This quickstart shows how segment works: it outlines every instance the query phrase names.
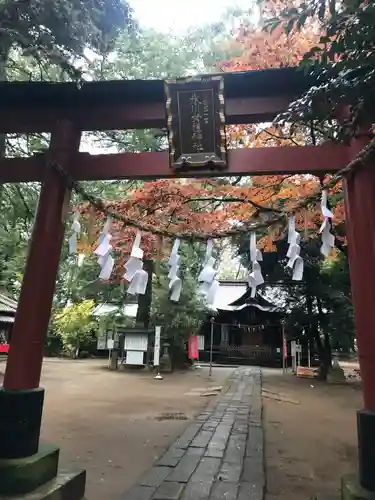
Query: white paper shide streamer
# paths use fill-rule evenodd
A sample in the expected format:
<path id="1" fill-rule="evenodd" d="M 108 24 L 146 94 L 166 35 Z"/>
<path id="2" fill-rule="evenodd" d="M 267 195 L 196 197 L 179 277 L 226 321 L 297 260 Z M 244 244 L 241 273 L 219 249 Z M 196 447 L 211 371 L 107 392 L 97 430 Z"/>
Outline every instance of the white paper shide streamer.
<path id="1" fill-rule="evenodd" d="M 304 262 L 300 254 L 301 249 L 300 244 L 300 234 L 296 231 L 295 226 L 295 220 L 292 215 L 289 220 L 288 237 L 288 242 L 289 246 L 287 254 L 288 259 L 287 267 L 293 270 L 292 280 L 301 281 L 303 277 L 304 266 Z"/>
<path id="2" fill-rule="evenodd" d="M 252 264 L 252 271 L 249 276 L 248 280 L 251 290 L 251 297 L 255 298 L 256 290 L 258 286 L 264 283 L 264 279 L 261 271 L 261 267 L 259 263 L 263 260 L 262 252 L 257 248 L 256 243 L 256 233 L 252 232 L 250 235 L 250 260 Z"/>
<path id="3" fill-rule="evenodd" d="M 78 238 L 81 232 L 81 225 L 79 221 L 79 213 L 76 212 L 73 217 L 72 227 L 71 225 L 72 234 L 68 240 L 69 244 L 69 253 L 72 254 L 76 254 L 77 252 L 77 246 Z"/>
<path id="4" fill-rule="evenodd" d="M 78 255 L 78 259 L 77 264 L 80 269 L 83 265 L 85 258 L 85 254 L 82 253 Z"/>
<path id="5" fill-rule="evenodd" d="M 174 242 L 170 256 L 168 262 L 169 269 L 168 278 L 170 280 L 169 284 L 170 296 L 170 300 L 174 302 L 178 302 L 182 291 L 182 281 L 178 274 L 179 274 L 180 257 L 178 253 L 180 245 L 180 239 L 177 238 Z"/>
<path id="6" fill-rule="evenodd" d="M 333 219 L 333 214 L 327 206 L 328 200 L 328 192 L 325 188 L 322 192 L 321 207 L 322 214 L 324 218 L 322 225 L 319 232 L 321 236 L 322 243 L 321 248 L 321 252 L 326 258 L 330 255 L 335 243 L 335 238 L 331 231 L 331 224 L 330 219 Z"/>
<path id="7" fill-rule="evenodd" d="M 205 259 L 203 268 L 198 277 L 198 281 L 200 284 L 199 290 L 202 294 L 206 296 L 207 303 L 213 306 L 215 297 L 220 285 L 218 281 L 215 279 L 217 272 L 214 267 L 216 260 L 212 255 L 213 245 L 213 240 L 208 240 L 207 242 Z"/>
<path id="8" fill-rule="evenodd" d="M 110 277 L 113 270 L 115 260 L 112 254 L 113 247 L 110 243 L 112 238 L 110 231 L 112 221 L 110 217 L 108 217 L 106 222 L 101 233 L 100 232 L 98 247 L 94 250 L 94 254 L 98 256 L 98 262 L 101 268 L 101 271 L 99 275 L 99 279 L 104 280 L 108 280 Z"/>
<path id="9" fill-rule="evenodd" d="M 141 237 L 141 232 L 137 231 L 130 256 L 129 260 L 125 263 L 125 271 L 124 278 L 130 282 L 127 292 L 132 295 L 138 295 L 136 294 L 144 295 L 146 292 L 147 285 L 149 277 L 147 272 L 143 268 L 143 251 L 140 247 Z"/>

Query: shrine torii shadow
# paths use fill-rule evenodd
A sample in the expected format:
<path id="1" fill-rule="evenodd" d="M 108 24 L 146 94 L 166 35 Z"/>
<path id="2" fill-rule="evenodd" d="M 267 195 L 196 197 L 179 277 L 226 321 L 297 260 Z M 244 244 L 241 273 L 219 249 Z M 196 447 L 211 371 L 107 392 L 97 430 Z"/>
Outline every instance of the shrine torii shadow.
<path id="1" fill-rule="evenodd" d="M 228 151 L 228 166 L 225 170 L 193 169 L 177 173 L 170 168 L 167 152 L 92 156 L 79 152 L 81 131 L 166 127 L 164 85 L 162 81 L 90 82 L 79 88 L 74 84 L 28 83 L 5 83 L 0 85 L 0 133 L 52 132 L 49 152 L 29 158 L 0 159 L 0 182 L 42 181 L 42 185 L 16 317 L 3 388 L 0 392 L 0 428 L 1 436 L 0 459 L 32 456 L 38 451 L 44 391 L 39 387 L 45 339 L 48 326 L 64 231 L 65 216 L 70 197 L 70 190 L 67 180 L 51 167 L 52 162 L 59 165 L 75 180 L 138 179 L 236 175 L 291 174 L 311 173 L 319 175 L 335 172 L 346 166 L 366 144 L 367 139 L 354 139 L 350 147 L 331 143 L 318 146 L 273 147 L 261 149 L 237 149 Z M 345 195 L 347 236 L 349 249 L 350 269 L 361 374 L 363 382 L 364 410 L 358 411 L 359 484 L 369 492 L 375 492 L 375 318 L 372 312 L 375 295 L 375 225 L 373 214 L 375 207 L 375 169 L 370 165 L 354 172 L 344 183 Z M 302 73 L 291 69 L 277 69 L 225 75 L 226 124 L 266 123 L 288 107 L 289 102 L 312 85 Z M 345 483 L 345 496 L 352 486 Z"/>

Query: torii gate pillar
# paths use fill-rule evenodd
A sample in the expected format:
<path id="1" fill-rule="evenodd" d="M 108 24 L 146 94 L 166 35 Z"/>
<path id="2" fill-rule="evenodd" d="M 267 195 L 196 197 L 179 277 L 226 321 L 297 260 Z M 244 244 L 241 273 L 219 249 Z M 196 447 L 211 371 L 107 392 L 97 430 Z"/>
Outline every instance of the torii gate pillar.
<path id="1" fill-rule="evenodd" d="M 375 290 L 375 174 L 374 165 L 370 164 L 356 170 L 345 180 L 345 197 L 347 233 L 352 294 L 354 310 L 357 342 L 361 375 L 363 386 L 364 409 L 359 411 L 357 415 L 359 462 L 359 487 L 352 478 L 343 478 L 343 499 L 356 498 L 360 499 L 375 498 L 375 316 L 374 312 Z M 368 138 L 361 138 L 353 141 L 350 151 L 350 159 L 354 159 L 360 151 L 368 142 Z M 361 492 L 361 488 L 373 493 L 370 497 L 367 492 Z"/>
<path id="2" fill-rule="evenodd" d="M 0 459 L 28 457 L 38 452 L 44 395 L 44 389 L 39 387 L 46 335 L 48 327 L 64 232 L 65 220 L 65 210 L 68 206 L 70 198 L 70 190 L 65 179 L 50 166 L 46 164 L 29 250 L 12 337 L 6 369 L 3 387 L 0 391 L 0 432 L 1 436 Z M 52 134 L 48 158 L 68 171 L 72 155 L 78 151 L 81 134 L 68 122 L 60 122 Z"/>

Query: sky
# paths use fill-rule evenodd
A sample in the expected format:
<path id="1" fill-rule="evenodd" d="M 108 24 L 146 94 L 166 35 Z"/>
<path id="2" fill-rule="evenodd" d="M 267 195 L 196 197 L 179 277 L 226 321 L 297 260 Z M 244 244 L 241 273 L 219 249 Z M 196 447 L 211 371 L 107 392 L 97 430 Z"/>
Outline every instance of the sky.
<path id="1" fill-rule="evenodd" d="M 190 26 L 197 26 L 208 23 L 218 21 L 223 13 L 229 8 L 240 7 L 247 10 L 252 4 L 252 0 L 129 0 L 134 10 L 136 18 L 142 26 L 153 28 L 158 31 L 167 32 L 182 33 Z"/>

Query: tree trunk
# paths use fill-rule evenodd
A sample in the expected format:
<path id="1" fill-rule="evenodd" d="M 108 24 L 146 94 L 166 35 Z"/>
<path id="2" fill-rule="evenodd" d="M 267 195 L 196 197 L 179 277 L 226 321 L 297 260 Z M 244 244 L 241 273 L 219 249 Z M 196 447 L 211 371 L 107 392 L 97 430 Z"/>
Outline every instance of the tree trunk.
<path id="1" fill-rule="evenodd" d="M 0 82 L 4 82 L 7 81 L 7 65 L 10 51 L 11 47 L 11 43 L 9 41 L 0 39 Z M 4 158 L 6 150 L 6 134 L 0 134 L 0 158 Z"/>
<path id="2" fill-rule="evenodd" d="M 153 261 L 149 260 L 144 260 L 144 270 L 148 273 L 149 277 L 146 289 L 145 295 L 138 295 L 138 306 L 136 318 L 136 325 L 143 328 L 148 328 L 150 320 L 150 313 L 152 297 L 152 287 L 153 265 Z"/>
<path id="3" fill-rule="evenodd" d="M 322 341 L 318 329 L 315 333 L 315 338 L 318 350 L 320 363 L 319 370 L 319 380 L 326 380 L 329 371 L 331 367 L 332 361 L 330 341 L 329 335 L 326 332 L 324 335 L 324 345 Z"/>
<path id="4" fill-rule="evenodd" d="M 321 346 L 321 342 L 316 326 L 313 316 L 313 304 L 312 297 L 307 291 L 306 297 L 306 301 L 308 317 L 308 338 L 311 339 L 315 339 L 317 346 L 318 351 L 319 351 Z"/>
<path id="5" fill-rule="evenodd" d="M 314 317 L 313 310 L 313 298 L 307 291 L 306 298 L 306 302 L 308 315 L 309 327 L 309 337 L 315 340 L 316 347 L 319 355 L 320 366 L 319 367 L 319 373 L 318 378 L 322 380 L 326 380 L 329 368 L 328 363 L 326 350 L 321 338 L 317 322 Z M 319 309 L 319 303 L 318 306 Z"/>

